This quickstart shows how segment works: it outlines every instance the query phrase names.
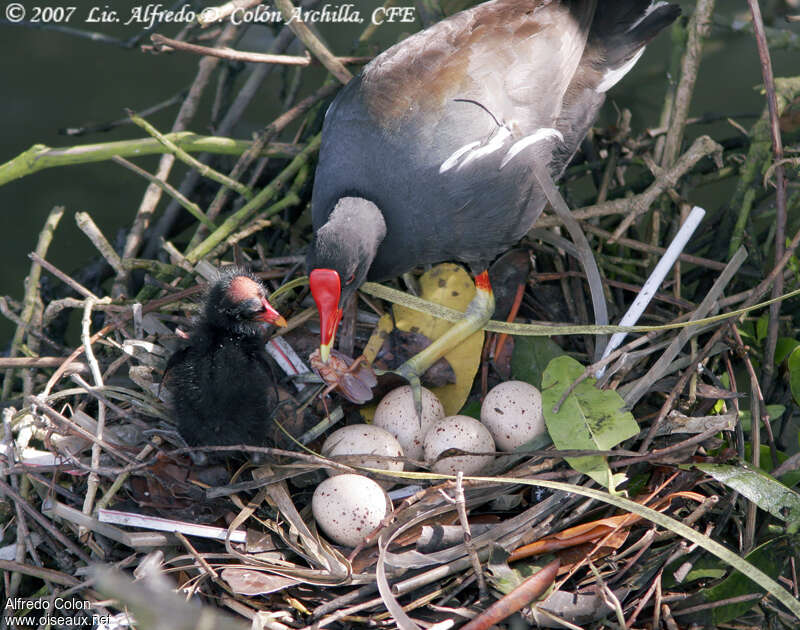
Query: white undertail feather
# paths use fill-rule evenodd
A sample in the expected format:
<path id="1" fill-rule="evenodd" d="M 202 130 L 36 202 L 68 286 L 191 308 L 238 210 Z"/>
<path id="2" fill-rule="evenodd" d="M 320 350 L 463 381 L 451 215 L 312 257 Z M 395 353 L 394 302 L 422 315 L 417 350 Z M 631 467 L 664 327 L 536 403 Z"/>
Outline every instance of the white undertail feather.
<path id="1" fill-rule="evenodd" d="M 659 8 L 668 4 L 668 2 L 664 0 L 656 2 L 652 2 L 651 4 L 639 18 L 632 24 L 628 27 L 627 32 L 629 32 L 635 29 L 642 22 L 653 12 Z"/>
<path id="2" fill-rule="evenodd" d="M 607 91 L 623 78 L 633 67 L 639 59 L 645 50 L 644 46 L 634 54 L 634 56 L 622 65 L 615 68 L 609 68 L 605 73 L 602 80 L 594 90 L 599 93 Z"/>

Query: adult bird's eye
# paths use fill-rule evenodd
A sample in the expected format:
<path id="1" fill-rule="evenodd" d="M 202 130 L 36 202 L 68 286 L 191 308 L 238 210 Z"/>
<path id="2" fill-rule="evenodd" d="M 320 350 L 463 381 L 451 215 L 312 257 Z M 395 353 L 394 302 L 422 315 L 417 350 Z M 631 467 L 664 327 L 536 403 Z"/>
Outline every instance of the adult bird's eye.
<path id="1" fill-rule="evenodd" d="M 349 277 L 346 282 L 348 285 L 355 281 L 355 273 L 351 273 Z"/>

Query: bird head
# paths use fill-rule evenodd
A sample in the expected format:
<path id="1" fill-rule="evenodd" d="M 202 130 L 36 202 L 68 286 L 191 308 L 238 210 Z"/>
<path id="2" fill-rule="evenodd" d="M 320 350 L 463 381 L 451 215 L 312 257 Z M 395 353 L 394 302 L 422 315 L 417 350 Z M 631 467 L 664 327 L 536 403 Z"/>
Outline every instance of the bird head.
<path id="1" fill-rule="evenodd" d="M 267 300 L 265 287 L 254 274 L 239 268 L 231 268 L 222 271 L 220 277 L 211 287 L 207 296 L 204 317 L 205 321 L 210 325 L 244 335 L 260 335 L 260 323 L 269 323 L 279 326 L 286 326 L 286 321 Z"/>
<path id="2" fill-rule="evenodd" d="M 321 332 L 320 354 L 324 363 L 328 360 L 344 305 L 350 300 L 360 286 L 365 282 L 378 248 L 386 233 L 386 227 L 382 214 L 375 204 L 365 199 L 354 197 L 342 197 L 337 203 L 326 223 L 315 232 L 308 259 L 310 289 L 319 312 Z"/>

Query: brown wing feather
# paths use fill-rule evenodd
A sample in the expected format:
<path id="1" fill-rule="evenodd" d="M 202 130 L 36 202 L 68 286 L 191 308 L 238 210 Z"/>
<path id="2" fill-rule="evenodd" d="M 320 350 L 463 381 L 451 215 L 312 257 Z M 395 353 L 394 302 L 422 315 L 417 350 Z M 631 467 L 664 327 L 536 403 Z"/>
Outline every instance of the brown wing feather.
<path id="1" fill-rule="evenodd" d="M 391 129 L 401 124 L 401 120 L 425 111 L 427 116 L 438 116 L 452 99 L 476 99 L 503 122 L 514 123 L 523 135 L 548 121 L 530 119 L 534 112 L 554 120 L 559 114 L 560 103 L 582 56 L 596 0 L 573 2 L 551 2 L 547 0 L 495 0 L 455 15 L 422 32 L 415 34 L 376 58 L 363 72 L 362 95 L 368 111 L 381 126 Z M 571 14 L 572 19 L 564 19 L 564 14 Z"/>

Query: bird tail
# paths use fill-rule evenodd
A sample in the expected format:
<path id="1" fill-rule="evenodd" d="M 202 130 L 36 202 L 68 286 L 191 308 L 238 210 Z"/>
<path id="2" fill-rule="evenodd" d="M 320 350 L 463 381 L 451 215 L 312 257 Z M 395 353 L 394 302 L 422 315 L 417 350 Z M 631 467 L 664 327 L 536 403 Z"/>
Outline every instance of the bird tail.
<path id="1" fill-rule="evenodd" d="M 597 92 L 605 92 L 625 75 L 635 64 L 647 44 L 661 31 L 668 26 L 681 14 L 679 6 L 664 1 L 648 0 L 599 0 L 589 36 L 588 48 L 601 52 L 602 65 L 604 72 L 603 79 L 597 88 Z"/>
<path id="2" fill-rule="evenodd" d="M 619 67 L 634 56 L 662 30 L 671 24 L 681 13 L 680 6 L 661 0 L 599 0 L 591 30 L 591 38 L 601 41 L 607 53 L 606 63 L 610 67 Z"/>

